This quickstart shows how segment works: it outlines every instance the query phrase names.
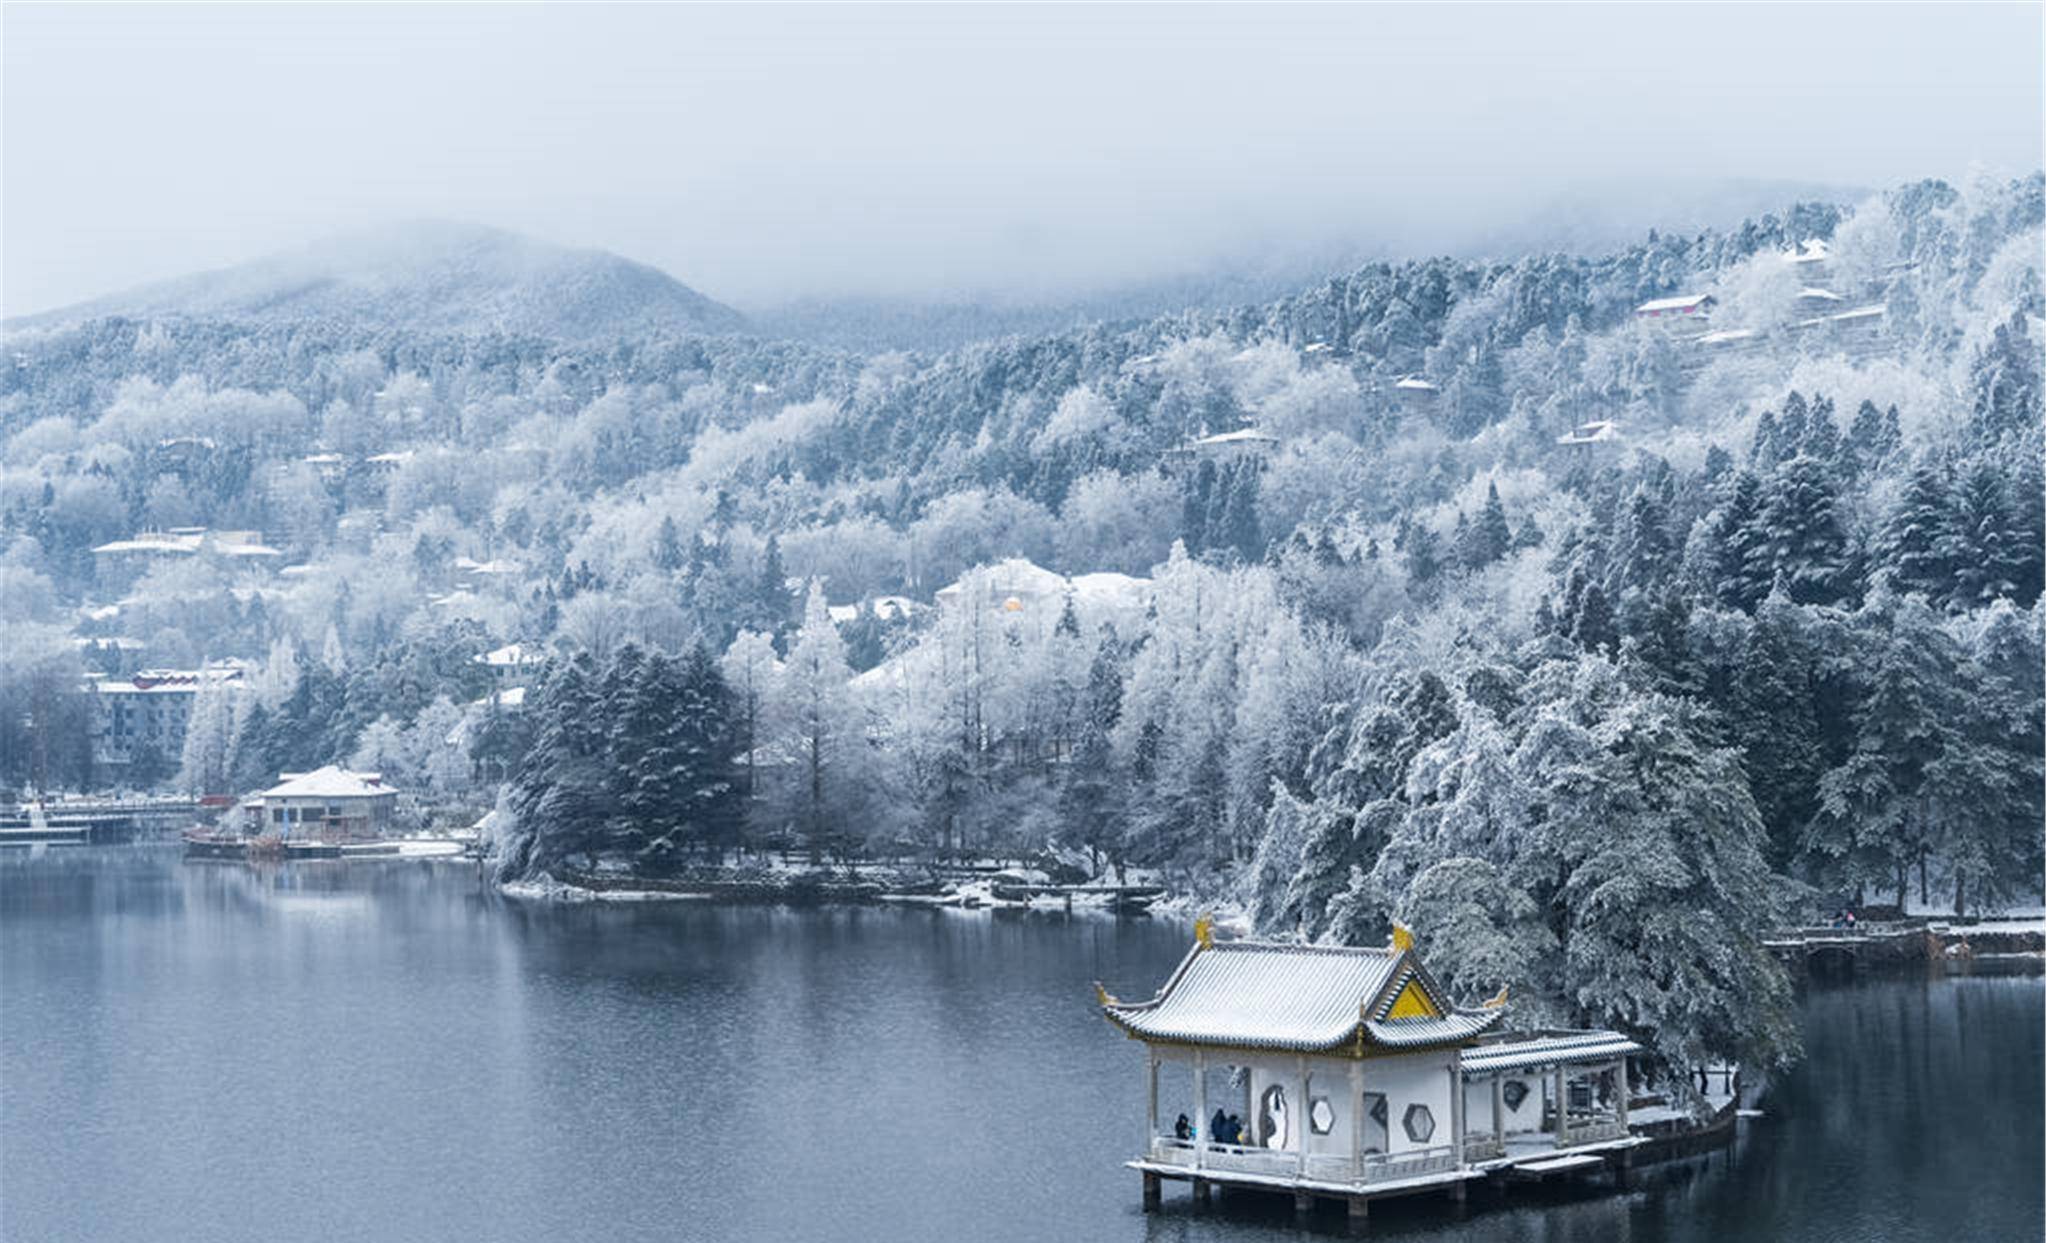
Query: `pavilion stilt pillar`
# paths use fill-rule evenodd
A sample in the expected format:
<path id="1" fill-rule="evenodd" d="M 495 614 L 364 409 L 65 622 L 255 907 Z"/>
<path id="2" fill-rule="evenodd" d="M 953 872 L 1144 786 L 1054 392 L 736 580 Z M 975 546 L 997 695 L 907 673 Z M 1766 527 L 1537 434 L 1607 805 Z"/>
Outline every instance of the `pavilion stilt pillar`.
<path id="1" fill-rule="evenodd" d="M 1192 1182 L 1192 1190 L 1193 1202 L 1197 1208 L 1206 1208 L 1210 1206 L 1212 1197 L 1212 1185 L 1210 1181 L 1202 1178 L 1194 1178 Z"/>
<path id="2" fill-rule="evenodd" d="M 1611 1165 L 1615 1186 L 1623 1190 L 1630 1189 L 1633 1184 L 1633 1154 L 1631 1150 L 1622 1150 L 1613 1156 Z"/>
<path id="3" fill-rule="evenodd" d="M 1297 1219 L 1305 1220 L 1313 1216 L 1316 1198 L 1311 1192 L 1296 1192 L 1294 1196 L 1294 1212 Z"/>
<path id="4" fill-rule="evenodd" d="M 1369 1227 L 1369 1199 L 1364 1196 L 1351 1196 L 1347 1202 L 1347 1228 L 1352 1235 L 1360 1235 L 1366 1233 Z"/>
<path id="5" fill-rule="evenodd" d="M 1142 1193 L 1143 1211 L 1148 1212 L 1156 1212 L 1162 1208 L 1162 1177 L 1156 1173 L 1146 1172 L 1142 1174 Z"/>

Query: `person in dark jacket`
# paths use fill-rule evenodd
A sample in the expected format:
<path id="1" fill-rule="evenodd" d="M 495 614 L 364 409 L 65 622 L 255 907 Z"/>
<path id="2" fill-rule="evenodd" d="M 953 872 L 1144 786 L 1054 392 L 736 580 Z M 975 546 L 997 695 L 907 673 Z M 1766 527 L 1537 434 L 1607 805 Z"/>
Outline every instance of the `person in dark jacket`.
<path id="1" fill-rule="evenodd" d="M 1186 1113 L 1180 1113 L 1174 1125 L 1174 1138 L 1184 1141 L 1192 1138 L 1192 1128 Z"/>
<path id="2" fill-rule="evenodd" d="M 1217 1108 L 1210 1120 L 1210 1136 L 1213 1142 L 1224 1143 L 1233 1142 L 1228 1138 L 1227 1121 L 1227 1116 L 1222 1109 Z"/>

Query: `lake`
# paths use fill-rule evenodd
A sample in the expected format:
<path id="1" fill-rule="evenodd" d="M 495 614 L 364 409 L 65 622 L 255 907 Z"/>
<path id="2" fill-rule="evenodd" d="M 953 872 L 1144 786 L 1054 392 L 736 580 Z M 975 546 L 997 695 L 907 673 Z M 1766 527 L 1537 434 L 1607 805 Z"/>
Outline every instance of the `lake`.
<path id="1" fill-rule="evenodd" d="M 1191 934 L 1170 920 L 865 908 L 793 911 L 684 904 L 533 906 L 492 897 L 465 866 L 409 861 L 248 866 L 183 862 L 174 850 L 136 847 L 0 857 L 0 1236 L 8 1240 L 562 1240 L 566 1239 L 1245 1240 L 1298 1237 L 1288 1200 L 1232 1197 L 1196 1216 L 1183 1185 L 1168 1184 L 1165 1213 L 1144 1216 L 1132 1156 L 1143 1124 L 1142 1053 L 1097 1016 L 1089 981 L 1147 994 L 1182 956 Z M 2037 977 L 1881 981 L 1810 991 L 1802 1005 L 1808 1054 L 1728 1152 L 1648 1170 L 1633 1193 L 1523 1193 L 1454 1221 L 1439 1199 L 1374 1208 L 1374 1236 L 1450 1241 L 1789 1240 L 1848 1243 L 2036 1239 L 2041 1237 L 2046 988 Z M 1339 1235 L 1340 1212 L 1316 1227 Z"/>

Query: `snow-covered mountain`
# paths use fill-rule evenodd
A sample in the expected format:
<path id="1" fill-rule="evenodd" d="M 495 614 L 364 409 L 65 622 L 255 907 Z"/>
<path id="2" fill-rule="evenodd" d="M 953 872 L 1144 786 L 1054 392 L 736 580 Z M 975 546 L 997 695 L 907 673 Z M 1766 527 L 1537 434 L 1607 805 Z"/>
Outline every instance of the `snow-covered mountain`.
<path id="1" fill-rule="evenodd" d="M 575 339 L 668 332 L 726 332 L 744 326 L 740 313 L 699 293 L 659 270 L 601 250 L 567 248 L 481 225 L 444 221 L 414 221 L 336 237 L 240 265 L 164 281 L 14 321 L 15 326 L 50 326 L 107 316 L 208 318 L 267 321 L 338 319 L 413 330 L 516 333 Z"/>

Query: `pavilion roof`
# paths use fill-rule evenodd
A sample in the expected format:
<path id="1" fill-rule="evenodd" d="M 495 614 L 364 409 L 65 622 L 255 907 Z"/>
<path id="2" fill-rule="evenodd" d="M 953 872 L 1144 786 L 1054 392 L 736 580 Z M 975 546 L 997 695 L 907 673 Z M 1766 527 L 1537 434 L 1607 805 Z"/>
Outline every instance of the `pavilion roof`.
<path id="1" fill-rule="evenodd" d="M 1639 1044 L 1619 1033 L 1605 1030 L 1542 1033 L 1521 1037 L 1512 1037 L 1466 1049 L 1460 1061 L 1465 1072 L 1481 1072 L 1516 1069 L 1535 1065 L 1610 1060 L 1641 1050 Z"/>
<path id="2" fill-rule="evenodd" d="M 1461 1043 L 1490 1028 L 1504 1013 L 1503 1006 L 1477 1011 L 1453 1011 L 1407 949 L 1338 947 L 1251 941 L 1198 943 L 1153 1000 L 1131 1004 L 1103 995 L 1104 1014 L 1134 1037 L 1149 1041 L 1317 1052 L 1369 1045 L 1402 1049 Z M 1434 1013 L 1392 1015 L 1396 1003 L 1410 986 L 1421 990 Z"/>

